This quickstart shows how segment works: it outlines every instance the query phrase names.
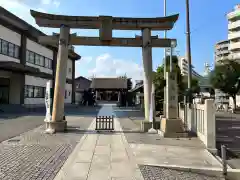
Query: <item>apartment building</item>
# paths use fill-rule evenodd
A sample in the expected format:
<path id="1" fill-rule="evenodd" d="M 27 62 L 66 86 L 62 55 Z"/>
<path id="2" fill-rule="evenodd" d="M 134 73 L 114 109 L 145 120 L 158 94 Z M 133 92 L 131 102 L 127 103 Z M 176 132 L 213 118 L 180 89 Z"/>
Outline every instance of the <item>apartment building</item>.
<path id="1" fill-rule="evenodd" d="M 39 44 L 37 38 L 41 35 L 45 35 L 40 31 L 16 16 L 0 6 L 0 104 L 8 104 L 39 105 L 44 104 L 44 100 L 46 83 L 48 80 L 52 80 L 54 86 L 58 47 L 47 46 Z M 65 91 L 65 103 L 75 103 L 75 61 L 81 58 L 77 53 L 75 53 L 73 48 L 70 47 L 67 65 L 67 77 Z"/>
<path id="2" fill-rule="evenodd" d="M 178 60 L 178 64 L 180 68 L 181 72 L 183 76 L 188 76 L 188 70 L 189 64 L 186 58 L 184 57 L 179 57 Z M 202 77 L 201 75 L 197 73 L 194 69 L 194 66 L 192 66 L 192 77 L 194 77 L 198 79 Z"/>
<path id="3" fill-rule="evenodd" d="M 229 13 L 227 14 L 228 24 L 228 32 L 229 48 L 228 46 L 229 52 L 229 58 L 235 60 L 239 61 L 240 63 L 240 5 L 236 5 L 233 10 Z"/>
<path id="4" fill-rule="evenodd" d="M 221 61 L 223 61 L 227 59 L 229 59 L 229 53 L 230 55 L 229 48 L 229 40 L 226 40 L 218 42 L 215 46 L 215 65 Z"/>

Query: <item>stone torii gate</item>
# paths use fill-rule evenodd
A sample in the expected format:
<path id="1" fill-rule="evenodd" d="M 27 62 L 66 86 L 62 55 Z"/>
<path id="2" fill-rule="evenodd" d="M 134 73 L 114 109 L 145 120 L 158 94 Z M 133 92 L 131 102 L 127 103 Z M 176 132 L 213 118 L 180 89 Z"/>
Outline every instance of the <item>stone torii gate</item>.
<path id="1" fill-rule="evenodd" d="M 172 46 L 172 41 L 176 41 L 176 39 L 166 39 L 158 38 L 158 36 L 151 36 L 151 30 L 163 31 L 172 29 L 175 23 L 178 19 L 179 14 L 172 15 L 172 16 L 152 18 L 130 18 L 106 16 L 71 16 L 48 14 L 31 10 L 30 13 L 35 19 L 36 23 L 41 27 L 60 28 L 60 34 L 55 34 L 51 36 L 39 36 L 39 42 L 43 44 L 58 45 L 59 47 L 57 59 L 55 87 L 53 105 L 52 120 L 49 124 L 49 128 L 51 132 L 62 131 L 66 129 L 67 122 L 63 120 L 64 112 L 64 94 L 66 79 L 66 75 L 68 51 L 68 46 L 71 45 L 98 46 L 112 46 L 135 47 L 142 47 L 142 52 L 144 72 L 144 97 L 145 119 L 149 119 L 149 106 L 151 102 L 152 76 L 152 47 L 168 48 Z M 142 30 L 142 36 L 137 36 L 134 38 L 118 38 L 112 37 L 112 30 Z M 70 28 L 83 29 L 99 29 L 99 37 L 82 37 L 75 34 L 70 34 Z"/>

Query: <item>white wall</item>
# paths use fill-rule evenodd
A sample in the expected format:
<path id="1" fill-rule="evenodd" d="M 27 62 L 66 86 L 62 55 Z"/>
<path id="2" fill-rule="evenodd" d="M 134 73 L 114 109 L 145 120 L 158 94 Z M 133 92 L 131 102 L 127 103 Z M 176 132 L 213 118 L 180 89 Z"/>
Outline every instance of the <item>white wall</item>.
<path id="1" fill-rule="evenodd" d="M 29 39 L 27 39 L 27 46 L 26 44 L 27 50 L 29 50 L 36 53 L 48 58 L 52 60 L 53 60 L 53 51 L 33 41 Z M 50 69 L 46 68 L 36 65 L 26 62 L 27 65 L 32 67 L 39 68 L 41 72 L 45 72 L 46 73 L 51 74 L 54 72 Z"/>
<path id="2" fill-rule="evenodd" d="M 72 79 L 72 69 L 73 71 L 72 66 L 72 62 L 73 64 L 72 60 L 68 59 L 67 66 L 67 78 Z M 71 70 L 70 71 L 70 69 L 71 69 Z"/>
<path id="3" fill-rule="evenodd" d="M 4 27 L 5 26 L 0 25 L 0 38 L 7 41 L 19 46 L 21 45 L 21 35 L 9 29 Z M 18 59 L 7 56 L 0 54 L 0 61 L 7 61 L 20 62 L 20 60 Z"/>
<path id="4" fill-rule="evenodd" d="M 32 85 L 37 86 L 46 87 L 46 82 L 47 84 L 48 79 L 45 79 L 37 77 L 26 75 L 25 76 L 25 85 Z M 25 104 L 44 104 L 45 102 L 44 98 L 25 98 L 24 103 Z"/>
<path id="5" fill-rule="evenodd" d="M 21 35 L 9 29 L 4 27 L 5 26 L 0 25 L 0 38 L 12 43 L 17 45 L 20 46 L 21 44 Z"/>
<path id="6" fill-rule="evenodd" d="M 67 92 L 67 98 L 65 98 L 65 103 L 71 103 L 72 101 L 72 84 L 65 83 L 67 84 L 66 85 L 65 89 Z"/>

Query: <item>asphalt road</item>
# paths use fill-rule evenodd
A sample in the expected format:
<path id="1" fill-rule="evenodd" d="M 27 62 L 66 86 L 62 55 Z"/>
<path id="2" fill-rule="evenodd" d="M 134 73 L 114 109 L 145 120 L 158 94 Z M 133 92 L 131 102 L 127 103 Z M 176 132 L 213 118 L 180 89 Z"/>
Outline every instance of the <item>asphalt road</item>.
<path id="1" fill-rule="evenodd" d="M 14 118 L 8 119 L 0 119 L 0 142 L 1 142 L 10 138 L 14 137 L 32 129 L 33 129 L 43 124 L 44 122 L 44 116 L 23 116 L 21 117 Z"/>

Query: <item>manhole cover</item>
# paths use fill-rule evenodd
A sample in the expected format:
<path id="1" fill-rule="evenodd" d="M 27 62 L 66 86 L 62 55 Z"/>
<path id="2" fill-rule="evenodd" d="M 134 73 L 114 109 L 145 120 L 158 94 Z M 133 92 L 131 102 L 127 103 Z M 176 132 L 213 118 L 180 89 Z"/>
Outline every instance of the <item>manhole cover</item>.
<path id="1" fill-rule="evenodd" d="M 14 143 L 15 142 L 16 143 L 20 141 L 20 139 L 11 139 L 7 141 L 9 142 L 12 143 L 10 142 Z"/>

